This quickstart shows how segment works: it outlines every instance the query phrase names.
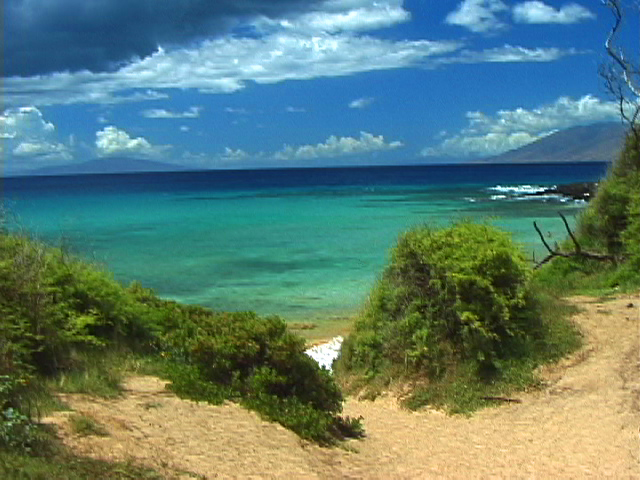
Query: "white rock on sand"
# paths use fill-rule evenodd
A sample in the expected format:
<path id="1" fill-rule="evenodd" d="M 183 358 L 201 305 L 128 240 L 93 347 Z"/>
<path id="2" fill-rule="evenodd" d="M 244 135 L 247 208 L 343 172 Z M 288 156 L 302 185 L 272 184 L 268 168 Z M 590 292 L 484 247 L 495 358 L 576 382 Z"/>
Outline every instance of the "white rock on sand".
<path id="1" fill-rule="evenodd" d="M 343 340 L 344 340 L 342 336 L 337 336 L 330 341 L 310 348 L 305 351 L 305 353 L 316 361 L 321 367 L 331 371 L 333 362 L 339 355 L 340 350 Z"/>

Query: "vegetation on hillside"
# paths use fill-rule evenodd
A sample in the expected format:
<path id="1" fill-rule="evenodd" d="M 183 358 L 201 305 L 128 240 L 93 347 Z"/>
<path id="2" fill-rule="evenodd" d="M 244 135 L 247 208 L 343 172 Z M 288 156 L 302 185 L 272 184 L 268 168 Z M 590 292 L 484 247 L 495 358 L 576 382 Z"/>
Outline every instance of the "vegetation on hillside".
<path id="1" fill-rule="evenodd" d="M 559 256 L 534 273 L 507 234 L 485 225 L 461 223 L 442 230 L 422 227 L 403 234 L 392 252 L 390 260 L 343 347 L 336 369 L 343 386 L 373 396 L 397 380 L 411 391 L 405 403 L 413 408 L 427 404 L 443 407 L 455 412 L 472 410 L 512 391 L 535 385 L 535 367 L 565 355 L 580 344 L 579 334 L 562 314 L 563 305 L 558 296 L 572 291 L 611 288 L 637 288 L 640 283 L 640 136 L 630 131 L 621 154 L 599 186 L 596 197 L 579 217 L 576 239 L 583 250 L 599 254 Z M 564 252 L 573 251 L 573 242 L 566 241 Z"/>
<path id="2" fill-rule="evenodd" d="M 153 292 L 135 283 L 127 289 L 115 281 L 109 273 L 24 236 L 0 230 L 0 455 L 8 451 L 36 452 L 44 450 L 38 446 L 44 432 L 33 422 L 49 389 L 84 390 L 93 393 L 116 394 L 124 360 L 133 356 L 173 382 L 172 387 L 179 395 L 215 402 L 231 399 L 257 411 L 268 419 L 277 421 L 305 438 L 322 443 L 332 443 L 345 436 L 361 434 L 360 421 L 341 417 L 342 395 L 332 376 L 305 354 L 305 341 L 287 330 L 285 322 L 279 317 L 262 317 L 252 313 L 218 313 L 201 307 L 187 306 L 158 298 Z"/>
<path id="3" fill-rule="evenodd" d="M 561 292 L 569 289 L 620 288 L 634 288 L 640 285 L 640 137 L 630 132 L 626 140 L 625 146 L 618 159 L 611 166 L 605 178 L 600 182 L 596 196 L 578 219 L 576 237 L 581 246 L 586 250 L 606 254 L 614 258 L 612 263 L 577 257 L 569 258 L 558 258 L 540 272 L 540 281 L 554 284 Z M 567 244 L 565 249 L 570 250 L 571 246 Z"/>

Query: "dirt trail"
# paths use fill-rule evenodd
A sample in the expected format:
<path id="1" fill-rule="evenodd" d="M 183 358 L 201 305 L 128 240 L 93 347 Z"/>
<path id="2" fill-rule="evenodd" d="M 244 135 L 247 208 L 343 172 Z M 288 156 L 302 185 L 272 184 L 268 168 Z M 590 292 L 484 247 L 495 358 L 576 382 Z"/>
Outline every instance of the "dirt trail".
<path id="1" fill-rule="evenodd" d="M 640 478 L 640 294 L 602 302 L 586 297 L 571 298 L 583 311 L 573 317 L 585 334 L 586 344 L 583 350 L 544 373 L 549 385 L 541 391 L 519 395 L 522 402 L 484 410 L 470 418 L 450 417 L 434 411 L 410 412 L 400 409 L 390 397 L 369 403 L 350 399 L 345 404 L 345 415 L 364 417 L 367 438 L 349 443 L 349 449 L 325 449 L 303 442 L 293 434 L 278 425 L 261 421 L 257 415 L 231 404 L 216 406 L 182 400 L 164 390 L 164 382 L 152 377 L 133 377 L 128 380 L 126 394 L 115 400 L 98 400 L 81 395 L 67 395 L 64 399 L 75 411 L 92 417 L 108 429 L 107 437 L 81 437 L 71 434 L 67 420 L 69 413 L 61 412 L 45 420 L 58 425 L 61 437 L 78 453 L 100 458 L 130 460 L 152 466 L 171 478 L 410 479 L 439 478 Z"/>

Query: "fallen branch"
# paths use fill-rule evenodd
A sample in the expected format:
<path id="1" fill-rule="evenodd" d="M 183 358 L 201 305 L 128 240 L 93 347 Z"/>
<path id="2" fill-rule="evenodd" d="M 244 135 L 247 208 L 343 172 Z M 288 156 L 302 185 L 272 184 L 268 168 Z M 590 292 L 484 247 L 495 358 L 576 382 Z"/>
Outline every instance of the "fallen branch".
<path id="1" fill-rule="evenodd" d="M 544 259 L 535 265 L 534 269 L 537 269 L 554 258 L 557 257 L 569 258 L 574 257 L 579 257 L 592 259 L 600 261 L 613 261 L 617 260 L 614 256 L 583 251 L 577 239 L 571 230 L 565 216 L 560 212 L 558 212 L 575 247 L 575 251 L 567 253 L 552 249 L 546 241 L 536 222 L 533 222 L 534 227 L 540 238 L 543 244 L 549 253 Z"/>

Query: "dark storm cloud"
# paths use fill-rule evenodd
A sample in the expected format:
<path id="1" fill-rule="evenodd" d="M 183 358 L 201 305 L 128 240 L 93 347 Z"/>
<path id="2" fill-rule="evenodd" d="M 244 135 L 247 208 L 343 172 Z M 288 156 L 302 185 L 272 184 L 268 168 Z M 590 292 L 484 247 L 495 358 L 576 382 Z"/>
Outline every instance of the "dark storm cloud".
<path id="1" fill-rule="evenodd" d="M 29 76 L 57 71 L 76 71 L 86 69 L 93 71 L 109 71 L 135 57 L 144 57 L 154 52 L 159 45 L 166 46 L 186 44 L 229 31 L 240 19 L 258 15 L 276 17 L 287 12 L 311 8 L 322 0 L 4 0 L 4 55 L 3 76 Z"/>

